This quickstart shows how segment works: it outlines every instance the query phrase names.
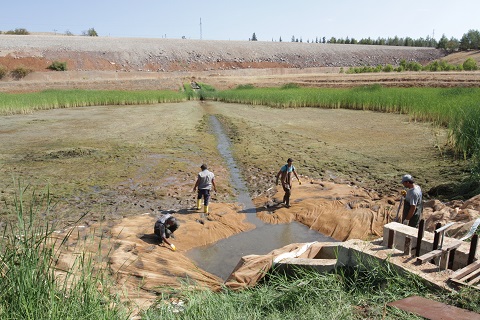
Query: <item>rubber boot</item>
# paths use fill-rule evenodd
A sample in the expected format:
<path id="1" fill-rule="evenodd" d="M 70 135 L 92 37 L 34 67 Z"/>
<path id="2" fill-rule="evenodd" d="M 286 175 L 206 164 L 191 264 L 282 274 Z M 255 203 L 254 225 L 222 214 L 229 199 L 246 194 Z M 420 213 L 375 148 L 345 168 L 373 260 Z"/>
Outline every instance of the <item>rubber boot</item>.
<path id="1" fill-rule="evenodd" d="M 204 213 L 207 214 L 209 213 L 209 206 L 208 205 L 204 207 Z"/>
<path id="2" fill-rule="evenodd" d="M 201 208 L 201 204 L 202 200 L 201 199 L 197 199 L 197 210 L 200 210 Z"/>

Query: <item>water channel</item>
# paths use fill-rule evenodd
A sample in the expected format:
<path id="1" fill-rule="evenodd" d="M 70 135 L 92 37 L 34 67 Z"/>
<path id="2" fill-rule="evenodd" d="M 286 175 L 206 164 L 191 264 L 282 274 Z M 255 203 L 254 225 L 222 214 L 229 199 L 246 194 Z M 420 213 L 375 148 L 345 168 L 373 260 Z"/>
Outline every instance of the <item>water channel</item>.
<path id="1" fill-rule="evenodd" d="M 256 209 L 251 199 L 245 182 L 235 162 L 231 152 L 229 139 L 225 133 L 220 122 L 215 116 L 211 115 L 210 120 L 211 127 L 217 138 L 219 152 L 225 159 L 231 175 L 231 181 L 237 193 L 237 202 L 241 204 L 246 215 L 248 222 L 255 224 L 255 229 L 235 235 L 219 241 L 214 244 L 195 248 L 189 251 L 186 255 L 192 260 L 202 269 L 213 274 L 218 276 L 224 280 L 228 277 L 240 260 L 242 256 L 252 254 L 266 254 L 271 251 L 292 243 L 304 243 L 316 241 L 321 242 L 332 242 L 336 240 L 310 229 L 306 226 L 295 221 L 287 224 L 269 224 L 265 223 L 256 216 Z"/>

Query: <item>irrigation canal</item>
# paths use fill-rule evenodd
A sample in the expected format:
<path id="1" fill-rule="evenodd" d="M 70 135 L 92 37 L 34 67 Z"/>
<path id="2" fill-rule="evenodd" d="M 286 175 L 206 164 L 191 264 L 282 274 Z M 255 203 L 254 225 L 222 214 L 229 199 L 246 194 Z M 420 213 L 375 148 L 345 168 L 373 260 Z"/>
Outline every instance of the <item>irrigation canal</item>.
<path id="1" fill-rule="evenodd" d="M 292 243 L 304 243 L 316 241 L 321 242 L 332 242 L 336 240 L 310 229 L 306 226 L 295 221 L 287 224 L 269 224 L 265 223 L 256 216 L 256 209 L 251 199 L 245 182 L 234 160 L 231 150 L 229 138 L 225 133 L 221 123 L 214 115 L 210 115 L 210 125 L 217 138 L 218 144 L 217 148 L 225 160 L 231 175 L 231 181 L 237 193 L 237 202 L 243 206 L 243 212 L 246 213 L 247 221 L 256 225 L 255 229 L 232 236 L 210 245 L 195 248 L 187 252 L 187 256 L 191 259 L 202 269 L 226 280 L 240 260 L 242 256 L 253 254 L 261 255 L 282 247 Z"/>

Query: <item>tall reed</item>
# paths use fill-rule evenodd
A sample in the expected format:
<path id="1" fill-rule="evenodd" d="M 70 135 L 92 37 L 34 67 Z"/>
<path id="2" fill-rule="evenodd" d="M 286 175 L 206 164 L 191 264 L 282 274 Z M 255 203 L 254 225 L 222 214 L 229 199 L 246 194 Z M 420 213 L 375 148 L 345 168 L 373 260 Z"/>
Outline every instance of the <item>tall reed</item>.
<path id="1" fill-rule="evenodd" d="M 52 225 L 44 222 L 42 218 L 52 208 L 48 191 L 41 195 L 36 195 L 34 191 L 30 197 L 25 196 L 28 186 L 24 188 L 20 187 L 13 206 L 18 218 L 17 224 L 8 224 L 4 226 L 3 235 L 0 241 L 0 319 L 126 319 L 127 315 L 115 304 L 116 299 L 108 294 L 108 283 L 101 273 L 95 272 L 91 258 L 84 254 L 80 255 L 73 267 L 69 270 L 64 270 L 65 274 L 64 278 L 60 279 L 55 266 L 60 248 L 52 244 L 51 238 L 53 230 Z M 98 290 L 98 286 L 103 286 L 103 294 Z M 65 238 L 60 246 L 68 239 Z"/>
<path id="2" fill-rule="evenodd" d="M 291 86 L 284 88 L 263 88 L 243 87 L 231 90 L 221 91 L 212 93 L 211 98 L 219 101 L 258 105 L 264 105 L 279 108 L 295 108 L 304 107 L 327 108 L 341 108 L 407 114 L 411 121 L 425 121 L 450 129 L 452 147 L 459 153 L 465 156 L 480 156 L 479 149 L 480 133 L 478 124 L 480 123 L 480 88 L 385 88 L 378 85 L 344 89 L 322 88 L 296 88 Z"/>
<path id="3" fill-rule="evenodd" d="M 36 110 L 42 110 L 58 108 L 82 107 L 89 106 L 118 105 L 133 105 L 150 104 L 170 102 L 179 102 L 187 100 L 185 93 L 178 91 L 108 91 L 86 90 L 47 90 L 42 92 L 17 94 L 9 93 L 0 93 L 0 115 L 5 115 L 23 113 L 29 113 Z"/>

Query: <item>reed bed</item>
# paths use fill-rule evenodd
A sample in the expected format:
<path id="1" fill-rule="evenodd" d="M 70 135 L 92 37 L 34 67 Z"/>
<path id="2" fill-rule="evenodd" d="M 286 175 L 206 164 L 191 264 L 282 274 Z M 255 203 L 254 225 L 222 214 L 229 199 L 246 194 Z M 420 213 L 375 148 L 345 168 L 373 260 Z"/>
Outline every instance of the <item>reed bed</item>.
<path id="1" fill-rule="evenodd" d="M 188 100 L 184 92 L 177 91 L 108 91 L 83 90 L 46 90 L 41 92 L 16 94 L 8 93 L 0 93 L 0 115 L 8 115 L 26 113 L 30 113 L 37 110 L 43 110 L 59 108 L 112 105 L 139 105 L 172 102 L 179 102 Z"/>
<path id="2" fill-rule="evenodd" d="M 200 84 L 201 89 L 197 91 L 191 89 L 190 85 L 186 83 L 182 91 L 105 91 L 83 90 L 48 90 L 37 93 L 18 94 L 0 93 L 0 115 L 27 113 L 39 110 L 100 105 L 135 105 L 210 99 L 226 102 L 269 106 L 277 108 L 299 108 L 304 107 L 327 108 L 341 108 L 407 114 L 411 121 L 423 121 L 432 123 L 449 129 L 451 146 L 456 153 L 473 160 L 472 172 L 480 177 L 480 106 L 480 88 L 385 88 L 378 84 L 369 86 L 344 89 L 324 88 L 301 88 L 293 84 L 288 84 L 280 88 L 256 88 L 250 85 L 244 85 L 232 90 L 218 91 L 205 84 Z"/>
<path id="3" fill-rule="evenodd" d="M 430 122 L 435 125 L 448 128 L 451 135 L 451 144 L 454 149 L 465 157 L 478 155 L 480 151 L 480 88 L 385 88 L 378 85 L 345 89 L 319 88 L 296 88 L 292 86 L 286 86 L 282 88 L 255 88 L 247 86 L 243 86 L 236 89 L 217 92 L 212 93 L 209 98 L 224 102 L 271 106 L 277 108 L 298 108 L 303 107 L 326 108 L 341 108 L 407 114 L 411 121 L 421 121 Z"/>

